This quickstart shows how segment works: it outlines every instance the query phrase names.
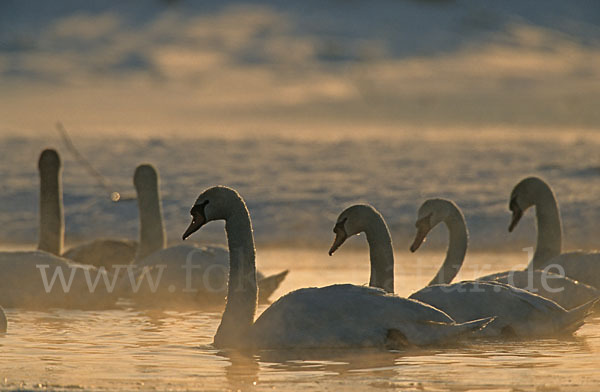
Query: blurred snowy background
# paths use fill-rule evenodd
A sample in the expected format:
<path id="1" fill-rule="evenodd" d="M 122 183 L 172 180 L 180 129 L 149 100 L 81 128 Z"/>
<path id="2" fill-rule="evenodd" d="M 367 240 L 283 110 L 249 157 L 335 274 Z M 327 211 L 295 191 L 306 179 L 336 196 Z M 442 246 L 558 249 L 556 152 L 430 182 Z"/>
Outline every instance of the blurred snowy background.
<path id="1" fill-rule="evenodd" d="M 532 212 L 513 235 L 508 235 L 508 196 L 513 185 L 525 175 L 541 175 L 555 187 L 563 213 L 567 248 L 598 246 L 600 175 L 600 1 L 442 1 L 230 1 L 4 1 L 0 3 L 0 225 L 1 242 L 34 244 L 37 237 L 37 157 L 41 149 L 50 145 L 62 150 L 68 241 L 77 241 L 98 236 L 137 236 L 137 213 L 135 202 L 113 204 L 63 148 L 53 124 L 62 121 L 83 153 L 122 192 L 132 192 L 131 176 L 137 163 L 155 163 L 161 174 L 165 216 L 170 239 L 176 242 L 187 223 L 189 207 L 202 189 L 218 183 L 234 186 L 246 197 L 252 212 L 259 244 L 292 245 L 323 244 L 325 253 L 336 215 L 352 202 L 371 202 L 384 213 L 392 229 L 397 249 L 408 248 L 417 208 L 426 197 L 451 197 L 465 210 L 474 248 L 518 251 L 535 240 Z M 429 248 L 444 247 L 444 230 L 436 230 Z M 202 239 L 225 241 L 218 227 L 207 230 Z"/>

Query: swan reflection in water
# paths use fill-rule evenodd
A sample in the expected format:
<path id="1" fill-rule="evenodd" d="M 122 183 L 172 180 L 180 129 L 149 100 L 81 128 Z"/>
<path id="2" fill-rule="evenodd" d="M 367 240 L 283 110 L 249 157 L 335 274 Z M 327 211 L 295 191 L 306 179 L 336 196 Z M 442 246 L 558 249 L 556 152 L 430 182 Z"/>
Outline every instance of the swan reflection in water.
<path id="1" fill-rule="evenodd" d="M 593 353 L 584 338 L 573 337 L 566 339 L 545 339 L 521 341 L 515 340 L 506 342 L 501 350 L 490 351 L 488 340 L 456 347 L 414 348 L 400 351 L 371 349 L 365 350 L 348 349 L 318 350 L 262 350 L 255 354 L 246 353 L 235 350 L 219 352 L 230 364 L 225 367 L 225 375 L 232 390 L 247 390 L 256 386 L 272 386 L 312 382 L 334 378 L 347 385 L 355 378 L 358 385 L 364 386 L 363 374 L 369 374 L 369 385 L 374 387 L 401 388 L 411 390 L 438 385 L 448 385 L 456 377 L 456 382 L 462 385 L 472 384 L 481 386 L 481 379 L 489 372 L 490 376 L 502 368 L 518 369 L 529 368 L 552 368 L 558 366 L 557 356 L 546 353 L 546 349 L 553 351 L 560 345 L 566 353 L 588 355 Z M 468 366 L 477 366 L 478 372 L 465 373 Z M 427 386 L 417 380 L 428 379 Z"/>
<path id="2" fill-rule="evenodd" d="M 258 385 L 260 366 L 257 357 L 249 353 L 244 353 L 233 350 L 221 351 L 216 354 L 228 360 L 229 364 L 224 369 L 226 378 L 228 382 L 230 389 L 235 391 L 239 390 L 243 391 Z"/>

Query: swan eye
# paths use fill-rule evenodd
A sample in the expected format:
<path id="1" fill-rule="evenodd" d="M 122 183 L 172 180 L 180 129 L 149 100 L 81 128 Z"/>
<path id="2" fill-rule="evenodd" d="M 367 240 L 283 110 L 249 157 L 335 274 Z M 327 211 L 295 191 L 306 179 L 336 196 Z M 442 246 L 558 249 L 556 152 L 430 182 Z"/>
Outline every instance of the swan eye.
<path id="1" fill-rule="evenodd" d="M 345 228 L 344 225 L 347 220 L 347 218 L 343 218 L 343 219 L 337 222 L 334 227 L 333 231 L 335 232 L 339 230 L 341 230 L 345 232 Z"/>
<path id="2" fill-rule="evenodd" d="M 190 213 L 193 217 L 199 215 L 204 215 L 204 210 L 205 206 L 210 202 L 207 200 L 206 200 L 202 202 L 202 203 L 194 205 L 190 211 Z"/>

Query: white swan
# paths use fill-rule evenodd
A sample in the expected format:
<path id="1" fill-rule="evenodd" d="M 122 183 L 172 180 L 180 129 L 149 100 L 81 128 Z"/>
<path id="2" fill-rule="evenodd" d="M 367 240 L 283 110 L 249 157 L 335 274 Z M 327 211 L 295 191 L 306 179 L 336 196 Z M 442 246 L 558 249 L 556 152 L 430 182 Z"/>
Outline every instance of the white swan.
<path id="1" fill-rule="evenodd" d="M 124 239 L 97 239 L 77 246 L 64 253 L 63 257 L 80 263 L 103 267 L 112 272 L 114 266 L 133 264 L 141 269 L 142 273 L 136 273 L 136 283 L 132 284 L 128 273 L 122 274 L 116 290 L 122 296 L 133 297 L 139 305 L 154 306 L 191 306 L 223 304 L 226 291 L 226 280 L 228 265 L 228 253 L 221 247 L 206 247 L 200 248 L 188 245 L 180 245 L 166 249 L 166 239 L 162 216 L 158 173 L 152 165 L 142 164 L 137 167 L 134 173 L 133 182 L 136 189 L 140 223 L 139 241 Z M 60 184 L 60 172 L 55 168 L 61 164 L 56 152 L 55 162 L 49 161 L 40 166 L 51 174 L 55 173 L 59 177 L 42 186 L 41 199 L 41 216 L 40 233 L 45 250 L 58 255 L 62 247 L 64 228 L 62 206 L 62 192 Z M 259 298 L 261 303 L 266 302 L 287 275 L 288 271 L 266 277 L 259 273 Z M 124 270 L 114 270 L 120 273 Z M 144 275 L 144 268 L 148 269 Z"/>
<path id="2" fill-rule="evenodd" d="M 0 333 L 3 333 L 7 331 L 7 319 L 3 308 L 0 305 Z"/>
<path id="3" fill-rule="evenodd" d="M 423 204 L 419 217 L 428 210 L 436 219 L 424 219 L 417 222 L 417 233 L 411 248 L 413 252 L 418 248 L 428 233 L 436 225 L 442 222 L 447 226 L 449 237 L 449 244 L 445 260 L 437 274 L 428 285 L 451 283 L 461 267 L 466 253 L 467 245 L 467 231 L 464 217 L 458 207 L 453 202 L 435 199 Z M 592 287 L 575 281 L 569 278 L 546 271 L 528 269 L 524 271 L 506 271 L 478 278 L 477 280 L 500 282 L 529 291 L 556 302 L 566 309 L 571 309 L 588 302 L 600 296 L 600 291 Z"/>
<path id="4" fill-rule="evenodd" d="M 150 165 L 144 164 L 138 166 L 134 172 L 133 181 L 137 194 L 137 202 L 139 213 L 139 241 L 124 239 L 97 239 L 77 246 L 64 253 L 64 257 L 82 263 L 109 268 L 116 265 L 126 265 L 141 259 L 158 250 L 165 248 L 166 244 L 160 201 L 160 196 L 158 192 L 158 177 L 154 168 Z"/>
<path id="5" fill-rule="evenodd" d="M 411 295 L 410 298 L 418 299 L 446 312 L 458 321 L 464 318 L 481 317 L 492 314 L 498 317 L 484 332 L 498 331 L 502 334 L 507 333 L 518 336 L 548 336 L 575 332 L 583 323 L 585 318 L 591 311 L 599 296 L 580 306 L 568 311 L 553 301 L 507 284 L 496 282 L 467 281 L 450 284 L 463 262 L 467 247 L 468 234 L 464 217 L 458 206 L 450 200 L 440 199 L 431 199 L 424 202 L 419 209 L 416 223 L 417 233 L 414 241 L 410 248 L 412 252 L 417 250 L 431 229 L 441 223 L 445 223 L 450 233 L 450 241 L 445 261 L 435 279 L 426 287 Z"/>
<path id="6" fill-rule="evenodd" d="M 86 309 L 91 308 L 102 308 L 113 305 L 116 300 L 116 296 L 110 293 L 102 284 L 104 280 L 110 280 L 105 271 L 98 271 L 94 267 L 75 263 L 47 252 L 43 249 L 59 250 L 62 242 L 62 234 L 54 235 L 47 233 L 39 237 L 39 251 L 0 252 L 0 268 L 2 279 L 0 287 L 0 298 L 2 305 L 8 308 L 20 307 L 44 309 L 53 307 Z M 50 188 L 60 190 L 60 172 L 61 168 L 59 156 L 54 150 L 44 150 L 41 154 L 39 160 L 40 178 L 40 187 L 41 193 Z M 42 227 L 47 227 L 48 217 L 42 216 L 51 212 L 43 204 L 40 209 Z M 57 210 L 53 209 L 54 218 L 59 218 L 62 222 L 62 214 L 56 214 Z M 90 290 L 97 277 L 100 282 L 94 290 Z M 62 273 L 63 279 L 58 275 Z"/>
<path id="7" fill-rule="evenodd" d="M 537 229 L 538 231 L 536 249 L 530 264 L 533 269 L 538 270 L 551 267 L 553 271 L 558 271 L 573 279 L 600 289 L 600 252 L 576 252 L 562 253 L 562 231 L 560 214 L 557 201 L 551 188 L 545 181 L 536 177 L 530 177 L 522 180 L 515 186 L 511 194 L 509 207 L 512 212 L 512 218 L 509 228 L 511 232 L 516 226 L 527 209 L 535 205 L 536 211 Z"/>
<path id="8" fill-rule="evenodd" d="M 156 278 L 160 273 L 160 282 L 157 287 L 144 284 L 132 297 L 137 303 L 156 307 L 165 305 L 171 307 L 203 306 L 220 305 L 224 303 L 227 286 L 227 278 L 229 266 L 229 255 L 225 248 L 218 246 L 204 246 L 200 247 L 184 244 L 165 248 L 165 242 L 159 187 L 159 177 L 157 171 L 151 164 L 139 165 L 135 172 L 134 180 L 137 196 L 140 220 L 140 234 L 139 245 L 135 265 L 140 268 L 151 268 Z M 287 275 L 288 270 L 266 277 L 258 271 L 259 302 L 266 302 Z"/>
<path id="9" fill-rule="evenodd" d="M 56 151 L 48 149 L 43 152 L 39 160 L 39 169 L 41 174 L 39 249 L 64 258 L 83 264 L 90 264 L 98 267 L 102 266 L 109 268 L 115 264 L 129 264 L 133 260 L 137 244 L 134 240 L 99 239 L 76 246 L 63 253 L 64 232 L 63 197 L 62 189 L 60 157 Z"/>
<path id="10" fill-rule="evenodd" d="M 294 291 L 282 297 L 265 310 L 258 319 L 254 321 L 257 303 L 257 293 L 254 242 L 250 217 L 245 202 L 235 190 L 219 186 L 206 190 L 199 196 L 190 212 L 193 220 L 183 235 L 184 240 L 208 222 L 216 220 L 224 220 L 229 249 L 230 262 L 227 303 L 214 340 L 215 347 L 292 348 L 368 347 L 395 347 L 410 344 L 431 344 L 449 340 L 455 340 L 457 336 L 482 327 L 491 320 L 487 319 L 458 325 L 444 313 L 419 302 L 387 294 L 383 290 L 353 285 L 336 285 L 320 288 L 307 288 Z"/>
<path id="11" fill-rule="evenodd" d="M 508 333 L 523 337 L 528 336 L 551 335 L 564 332 L 572 332 L 583 323 L 583 318 L 587 313 L 587 308 L 569 313 L 555 303 L 533 294 L 498 283 L 461 282 L 453 285 L 436 285 L 427 287 L 413 294 L 409 298 L 419 300 L 445 312 L 458 322 L 462 321 L 497 316 L 481 333 L 487 336 L 500 336 Z M 394 275 L 389 275 L 389 265 L 394 263 L 391 239 L 381 215 L 371 206 L 357 205 L 348 208 L 341 213 L 335 226 L 336 238 L 332 250 L 336 249 L 347 236 L 364 231 L 367 236 L 372 256 L 371 262 L 377 264 L 379 270 L 387 274 L 384 281 L 392 280 Z M 448 253 L 446 261 L 459 255 L 451 264 L 452 268 L 442 268 L 438 275 L 445 271 L 449 271 L 450 280 L 454 277 L 460 268 L 466 249 L 466 227 L 461 213 L 454 204 L 446 200 L 434 199 L 424 203 L 419 212 L 417 241 L 411 250 L 416 250 L 427 234 L 421 228 L 444 221 L 451 227 L 456 228 L 451 234 L 452 239 L 464 239 L 464 243 L 451 249 Z M 377 234 L 371 232 L 372 228 L 384 226 L 386 230 Z M 446 219 L 453 215 L 455 219 Z M 373 247 L 380 248 L 374 251 Z"/>
<path id="12" fill-rule="evenodd" d="M 370 272 L 369 286 L 382 289 L 389 293 L 394 293 L 394 256 L 388 227 L 384 219 L 378 211 L 372 206 L 365 204 L 358 204 L 348 208 L 341 213 L 333 230 L 336 236 L 329 252 L 330 257 L 345 241 L 345 240 L 353 235 L 364 232 L 369 246 L 371 271 Z"/>

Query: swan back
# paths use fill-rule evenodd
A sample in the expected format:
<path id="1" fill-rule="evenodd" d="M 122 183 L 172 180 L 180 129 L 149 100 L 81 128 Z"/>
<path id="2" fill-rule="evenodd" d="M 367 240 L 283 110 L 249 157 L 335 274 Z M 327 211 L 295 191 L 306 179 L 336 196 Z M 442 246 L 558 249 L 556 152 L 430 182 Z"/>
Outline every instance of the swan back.
<path id="1" fill-rule="evenodd" d="M 207 246 L 199 247 L 183 244 L 158 251 L 135 263 L 140 277 L 150 274 L 156 281 L 160 275 L 160 280 L 156 286 L 143 282 L 132 296 L 136 303 L 154 307 L 187 308 L 210 307 L 223 304 L 227 290 L 227 278 L 229 270 L 229 254 L 225 248 L 217 246 Z"/>
<path id="2" fill-rule="evenodd" d="M 548 260 L 540 266 L 551 271 L 566 275 L 568 277 L 585 285 L 589 285 L 600 290 L 600 253 L 596 252 L 589 252 L 577 251 L 575 252 L 569 252 L 561 254 Z"/>
<path id="3" fill-rule="evenodd" d="M 102 267 L 109 269 L 119 265 L 127 265 L 132 263 L 138 247 L 137 241 L 125 239 L 99 238 L 73 247 L 66 251 L 62 256 L 77 263 L 92 265 L 96 267 Z"/>
<path id="4" fill-rule="evenodd" d="M 437 285 L 429 286 L 411 295 L 410 298 L 425 302 L 449 314 L 458 322 L 489 316 L 497 316 L 495 322 L 486 329 L 489 334 L 501 334 L 508 333 L 523 337 L 530 336 L 552 336 L 563 333 L 573 332 L 573 319 L 567 311 L 555 302 L 523 290 L 499 282 L 466 281 L 448 285 Z M 575 321 L 583 322 L 582 318 Z"/>
<path id="5" fill-rule="evenodd" d="M 138 277 L 147 280 L 149 273 L 155 280 L 160 274 L 160 282 L 156 285 L 142 284 L 138 290 L 132 293 L 132 298 L 140 305 L 155 307 L 184 308 L 212 307 L 220 306 L 224 303 L 227 291 L 227 279 L 229 271 L 229 254 L 226 248 L 216 245 L 197 246 L 184 244 L 169 247 L 153 253 L 136 263 Z M 268 299 L 279 286 L 286 276 L 288 271 L 269 276 L 265 276 L 257 270 L 257 283 L 259 291 L 259 303 L 269 303 Z M 123 287 L 130 287 L 125 281 Z"/>
<path id="6" fill-rule="evenodd" d="M 391 295 L 381 289 L 345 284 L 317 288 L 305 288 L 294 291 L 280 298 L 261 314 L 252 328 L 251 334 L 254 344 L 261 348 L 318 348 L 329 347 L 333 348 L 354 347 L 386 347 L 392 330 L 401 335 L 408 345 L 425 345 L 439 342 L 447 338 L 455 323 L 447 314 L 420 302 Z"/>
<path id="7" fill-rule="evenodd" d="M 488 281 L 495 281 L 503 283 L 529 291 L 551 300 L 557 303 L 566 309 L 571 309 L 596 298 L 600 297 L 600 291 L 593 287 L 576 281 L 568 277 L 545 271 L 527 269 L 523 270 L 506 271 L 481 277 L 477 280 Z"/>
<path id="8" fill-rule="evenodd" d="M 64 226 L 61 175 L 61 163 L 60 158 L 56 150 L 51 149 L 47 149 L 41 152 L 38 162 L 38 166 L 40 179 L 40 220 L 38 249 L 49 252 L 56 255 L 62 254 L 64 233 Z"/>
<path id="9" fill-rule="evenodd" d="M 0 252 L 0 267 L 2 271 L 3 283 L 0 287 L 0 296 L 3 306 L 10 308 L 28 308 L 37 309 L 60 308 L 93 309 L 102 308 L 113 306 L 117 298 L 117 293 L 111 289 L 112 278 L 103 270 L 99 270 L 92 266 L 79 264 L 43 251 L 26 251 L 22 252 Z"/>

